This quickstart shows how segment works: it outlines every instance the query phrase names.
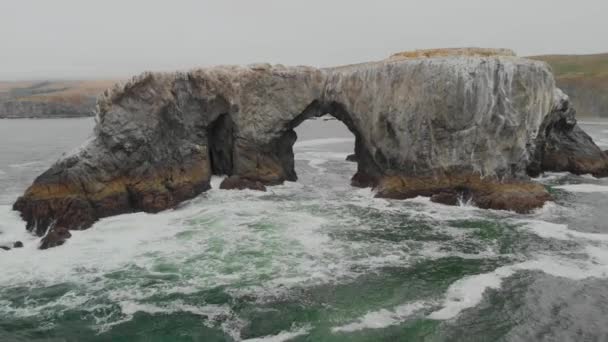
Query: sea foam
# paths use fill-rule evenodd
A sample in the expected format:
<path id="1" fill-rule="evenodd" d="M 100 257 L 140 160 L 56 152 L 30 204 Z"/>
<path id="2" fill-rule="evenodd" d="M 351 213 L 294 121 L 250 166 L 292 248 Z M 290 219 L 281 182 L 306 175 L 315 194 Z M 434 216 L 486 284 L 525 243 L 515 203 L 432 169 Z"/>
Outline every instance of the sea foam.
<path id="1" fill-rule="evenodd" d="M 572 192 L 590 193 L 599 192 L 608 192 L 608 186 L 591 184 L 569 184 L 567 185 L 563 185 L 555 186 L 552 188 L 560 189 Z"/>

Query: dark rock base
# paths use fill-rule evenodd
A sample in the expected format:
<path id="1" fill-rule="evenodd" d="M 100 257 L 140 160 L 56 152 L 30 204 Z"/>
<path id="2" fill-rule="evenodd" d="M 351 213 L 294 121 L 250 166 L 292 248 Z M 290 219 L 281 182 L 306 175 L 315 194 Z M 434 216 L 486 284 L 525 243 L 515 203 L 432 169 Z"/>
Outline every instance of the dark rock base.
<path id="1" fill-rule="evenodd" d="M 39 249 L 45 250 L 46 249 L 63 245 L 71 236 L 71 234 L 67 228 L 54 228 L 49 231 L 47 235 L 43 237 L 40 244 Z"/>
<path id="2" fill-rule="evenodd" d="M 579 175 L 584 174 L 590 174 L 596 177 L 608 177 L 608 155 L 595 144 L 590 136 L 577 125 L 576 112 L 569 102 L 568 98 L 564 96 L 558 106 L 549 114 L 545 117 L 535 143 L 536 147 L 533 154 L 532 163 L 528 166 L 527 171 L 530 176 L 535 177 L 546 171 L 559 172 L 568 172 Z"/>
<path id="3" fill-rule="evenodd" d="M 430 197 L 433 202 L 449 205 L 457 205 L 462 201 L 468 201 L 481 208 L 486 209 L 507 210 L 525 214 L 543 206 L 545 202 L 551 200 L 551 196 L 543 186 L 535 183 L 517 180 L 501 181 L 494 179 L 484 179 L 474 175 L 467 176 L 426 177 L 408 177 L 392 176 L 381 179 L 377 188 L 377 197 L 395 199 L 406 199 L 421 196 Z"/>
<path id="4" fill-rule="evenodd" d="M 229 190 L 243 190 L 248 189 L 260 191 L 266 191 L 266 186 L 259 181 L 250 180 L 245 178 L 243 178 L 236 176 L 231 176 L 224 179 L 220 185 L 220 189 Z"/>

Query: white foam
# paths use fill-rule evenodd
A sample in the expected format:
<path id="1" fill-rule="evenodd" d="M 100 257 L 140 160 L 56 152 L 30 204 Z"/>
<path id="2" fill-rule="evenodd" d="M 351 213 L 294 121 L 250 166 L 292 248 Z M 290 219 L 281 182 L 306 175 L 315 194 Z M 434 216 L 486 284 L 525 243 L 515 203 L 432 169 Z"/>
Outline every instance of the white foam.
<path id="1" fill-rule="evenodd" d="M 309 140 L 299 141 L 294 144 L 294 148 L 303 148 L 316 147 L 325 145 L 341 143 L 350 142 L 354 142 L 354 138 L 325 138 L 323 139 L 315 139 Z"/>
<path id="2" fill-rule="evenodd" d="M 608 186 L 599 185 L 591 184 L 571 184 L 567 185 L 554 186 L 554 188 L 559 189 L 560 189 L 572 192 L 593 193 L 598 192 L 608 192 Z"/>
<path id="3" fill-rule="evenodd" d="M 42 165 L 45 162 L 41 161 L 30 161 L 32 162 L 19 163 L 7 165 L 11 168 L 23 169 L 24 168 L 30 168 L 34 166 Z"/>
<path id="4" fill-rule="evenodd" d="M 253 295 L 260 303 L 288 293 L 295 288 L 350 280 L 383 267 L 406 267 L 414 261 L 456 256 L 463 258 L 492 258 L 497 254 L 492 245 L 480 253 L 468 254 L 441 249 L 442 242 L 418 242 L 414 251 L 401 241 L 395 242 L 376 239 L 354 241 L 337 237 L 342 233 L 366 231 L 372 229 L 351 214 L 341 218 L 339 213 L 318 213 L 315 208 L 335 204 L 335 193 L 316 184 L 289 183 L 269 188 L 268 192 L 218 190 L 223 177 L 213 177 L 211 181 L 213 189 L 177 209 L 155 214 L 136 213 L 103 219 L 87 231 L 75 232 L 65 247 L 42 251 L 36 250 L 37 238 L 25 232 L 24 223 L 8 206 L 0 206 L 0 239 L 24 241 L 26 248 L 0 254 L 0 287 L 30 286 L 39 287 L 67 284 L 74 288 L 60 298 L 43 305 L 32 304 L 21 308 L 12 307 L 9 301 L 0 301 L 0 309 L 17 316 L 33 317 L 49 310 L 80 309 L 91 312 L 99 308 L 96 296 L 120 308 L 119 318 L 108 305 L 108 316 L 97 317 L 97 328 L 103 330 L 131 319 L 136 312 L 167 313 L 182 311 L 209 317 L 230 317 L 220 325 L 237 341 L 244 323 L 226 306 L 200 305 L 194 306 L 180 301 L 162 302 L 170 293 L 190 294 L 222 286 L 231 295 Z M 489 273 L 460 279 L 449 287 L 441 309 L 432 314 L 437 319 L 446 319 L 479 302 L 487 288 L 498 288 L 503 278 L 521 269 L 533 269 L 571 278 L 597 276 L 605 277 L 608 254 L 602 247 L 589 246 L 584 250 L 589 256 L 588 260 L 573 261 L 552 256 L 540 256 L 531 261 L 504 267 Z M 391 214 L 396 213 L 429 222 L 437 222 L 482 217 L 488 212 L 471 206 L 452 207 L 430 202 L 429 198 L 395 201 L 375 198 L 371 189 L 349 189 L 339 203 Z M 391 308 L 372 311 L 354 321 L 331 330 L 343 332 L 384 327 L 402 322 L 433 304 L 429 301 L 418 301 Z M 318 171 L 325 171 L 325 162 L 345 159 L 346 153 L 315 151 L 308 148 L 354 140 L 339 138 L 302 141 L 297 144 L 296 159 L 306 161 Z M 528 228 L 539 235 L 550 238 L 606 241 L 605 235 L 574 232 L 565 227 L 536 227 L 531 224 Z M 307 333 L 309 328 L 295 328 L 253 341 L 284 341 Z M 464 230 L 437 227 L 432 228 L 456 238 L 466 238 Z M 311 199 L 291 201 L 306 190 Z M 493 217 L 510 217 L 510 213 L 492 212 Z M 108 278 L 114 273 L 125 273 L 122 277 Z M 270 197 L 277 195 L 285 197 L 278 201 Z M 146 301 L 156 297 L 154 304 Z"/>
<path id="5" fill-rule="evenodd" d="M 532 179 L 534 180 L 541 183 L 545 183 L 556 180 L 557 179 L 563 178 L 571 174 L 567 172 L 546 172 L 537 177 Z"/>
<path id="6" fill-rule="evenodd" d="M 422 301 L 416 301 L 411 303 L 407 303 L 396 307 L 392 310 L 383 309 L 376 311 L 369 312 L 355 322 L 332 328 L 332 332 L 351 332 L 366 329 L 378 329 L 402 323 L 414 314 L 428 306 L 429 304 Z"/>
<path id="7" fill-rule="evenodd" d="M 544 221 L 528 221 L 524 228 L 530 230 L 537 235 L 544 238 L 550 238 L 560 240 L 566 240 L 583 239 L 593 241 L 608 241 L 608 234 L 590 233 L 582 232 L 570 229 L 567 225 L 552 223 Z"/>
<path id="8" fill-rule="evenodd" d="M 24 250 L 29 250 L 28 247 L 37 246 L 37 238 L 25 230 L 25 224 L 19 216 L 18 212 L 12 210 L 12 207 L 8 205 L 0 205 L 0 246 L 5 245 L 11 245 L 16 241 L 21 241 L 26 245 L 26 249 L 16 249 L 9 252 L 12 253 L 25 254 L 23 253 L 18 253 Z M 0 251 L 0 259 L 8 253 Z M 0 260 L 0 266 L 2 263 Z"/>
<path id="9" fill-rule="evenodd" d="M 325 173 L 327 169 L 321 166 L 330 160 L 335 160 L 344 161 L 348 155 L 347 153 L 325 152 L 299 152 L 295 154 L 295 160 L 303 160 L 307 161 L 310 166 L 316 169 L 320 173 Z"/>
<path id="10" fill-rule="evenodd" d="M 578 124 L 585 125 L 608 125 L 608 121 L 595 121 L 581 120 L 577 120 L 578 122 Z"/>
<path id="11" fill-rule="evenodd" d="M 463 310 L 477 305 L 482 300 L 484 292 L 489 288 L 494 289 L 500 288 L 503 278 L 515 273 L 512 267 L 502 267 L 490 273 L 471 276 L 466 277 L 459 280 L 454 283 L 449 287 L 443 303 L 443 308 L 430 314 L 427 318 L 439 320 L 444 320 L 452 318 L 456 316 Z"/>
<path id="12" fill-rule="evenodd" d="M 62 304 L 61 310 L 75 309 L 92 310 L 90 293 L 114 303 L 121 303 L 122 316 L 99 317 L 97 329 L 105 329 L 130 319 L 134 311 L 175 310 L 195 310 L 184 306 L 178 307 L 155 303 L 156 307 L 147 307 L 141 302 L 150 297 L 162 298 L 170 293 L 191 293 L 220 286 L 227 286 L 229 293 L 253 295 L 257 298 L 280 294 L 295 286 L 309 286 L 351 278 L 366 271 L 355 266 L 364 265 L 371 268 L 406 263 L 409 258 L 403 246 L 375 241 L 357 246 L 349 241 L 332 239 L 329 234 L 338 227 L 327 228 L 328 219 L 301 209 L 307 202 L 281 202 L 263 198 L 275 192 L 291 195 L 302 191 L 302 184 L 289 183 L 276 187 L 271 187 L 269 193 L 256 192 L 211 190 L 177 209 L 154 214 L 139 213 L 122 215 L 102 219 L 89 230 L 72 232 L 73 237 L 63 247 L 42 251 L 37 250 L 38 239 L 25 231 L 23 221 L 7 206 L 1 206 L 0 229 L 4 232 L 0 237 L 24 242 L 26 248 L 0 253 L 0 287 L 29 286 L 42 287 L 69 283 L 76 300 Z M 28 315 L 39 314 L 62 301 L 54 300 L 46 306 L 27 306 Z M 172 275 L 174 279 L 144 286 L 150 277 Z M 108 278 L 107 274 L 124 273 L 124 279 Z M 158 267 L 166 264 L 169 269 L 158 271 Z M 216 177 L 211 183 L 219 183 L 222 178 Z M 348 227 L 348 229 L 367 229 L 364 227 Z M 369 201 L 378 201 L 369 196 Z"/>
<path id="13" fill-rule="evenodd" d="M 592 278 L 608 278 L 608 251 L 604 248 L 586 246 L 585 250 L 590 258 L 586 260 L 568 259 L 555 255 L 541 255 L 531 260 L 512 265 L 501 267 L 492 272 L 466 277 L 455 282 L 449 287 L 444 300 L 443 307 L 429 315 L 429 319 L 446 320 L 456 317 L 459 313 L 480 303 L 486 290 L 491 289 L 499 289 L 504 278 L 508 277 L 521 270 L 529 270 L 540 271 L 553 276 L 577 280 Z"/>
<path id="14" fill-rule="evenodd" d="M 448 289 L 441 309 L 431 313 L 428 317 L 432 319 L 444 320 L 453 318 L 466 309 L 476 306 L 481 301 L 486 290 L 491 289 L 499 289 L 504 278 L 511 276 L 517 271 L 526 270 L 540 271 L 553 276 L 577 280 L 587 279 L 592 277 L 599 278 L 608 278 L 608 250 L 605 245 L 598 246 L 594 244 L 608 242 L 608 234 L 588 233 L 573 230 L 564 224 L 559 224 L 542 221 L 527 220 L 523 221 L 517 220 L 524 223 L 521 229 L 526 229 L 543 238 L 563 240 L 576 240 L 583 244 L 580 253 L 586 253 L 588 258 L 568 258 L 566 254 L 538 254 L 531 259 L 523 262 L 498 268 L 492 272 L 465 277 L 452 284 Z"/>
<path id="15" fill-rule="evenodd" d="M 300 336 L 305 335 L 310 331 L 310 327 L 304 327 L 288 331 L 283 331 L 275 335 L 265 336 L 266 337 L 255 338 L 243 340 L 243 342 L 281 342 L 288 341 L 296 337 Z"/>

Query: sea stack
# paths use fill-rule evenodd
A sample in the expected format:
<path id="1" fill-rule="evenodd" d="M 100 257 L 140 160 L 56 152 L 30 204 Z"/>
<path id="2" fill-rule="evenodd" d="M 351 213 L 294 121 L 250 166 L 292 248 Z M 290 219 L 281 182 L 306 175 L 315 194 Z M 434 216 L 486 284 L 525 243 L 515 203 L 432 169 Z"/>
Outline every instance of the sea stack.
<path id="1" fill-rule="evenodd" d="M 263 64 L 244 66 L 222 66 L 175 73 L 146 73 L 108 91 L 98 100 L 94 138 L 78 152 L 60 160 L 36 179 L 14 206 L 26 221 L 28 230 L 56 241 L 43 241 L 42 248 L 60 245 L 69 235 L 69 230 L 86 229 L 102 217 L 137 211 L 155 212 L 174 207 L 210 188 L 210 178 L 213 174 L 231 176 L 225 188 L 263 187 L 297 180 L 292 147 L 297 138 L 294 128 L 308 118 L 330 114 L 344 123 L 355 136 L 355 159 L 359 166 L 352 185 L 375 187 L 377 196 L 402 199 L 429 195 L 440 203 L 456 204 L 455 198 L 465 196 L 482 208 L 512 210 L 523 214 L 540 207 L 551 197 L 543 186 L 530 181 L 528 174 L 537 174 L 546 170 L 561 170 L 606 175 L 608 163 L 603 152 L 580 153 L 597 147 L 576 124 L 574 113 L 563 93 L 557 89 L 550 68 L 543 62 L 520 58 L 508 50 L 474 49 L 441 49 L 396 54 L 387 60 L 326 69 Z M 582 162 L 562 163 L 560 152 Z M 561 143 L 571 136 L 577 137 L 573 142 Z"/>

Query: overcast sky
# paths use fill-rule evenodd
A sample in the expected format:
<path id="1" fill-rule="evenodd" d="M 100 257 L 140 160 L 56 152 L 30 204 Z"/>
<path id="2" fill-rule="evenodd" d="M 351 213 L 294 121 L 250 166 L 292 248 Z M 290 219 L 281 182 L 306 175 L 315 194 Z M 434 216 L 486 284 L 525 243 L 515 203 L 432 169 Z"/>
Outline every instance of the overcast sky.
<path id="1" fill-rule="evenodd" d="M 0 80 L 56 78 L 111 78 L 124 77 L 147 70 L 171 70 L 218 64 L 243 64 L 263 61 L 293 65 L 300 64 L 327 66 L 381 59 L 395 52 L 423 48 L 475 46 L 512 48 L 520 55 L 559 53 L 585 53 L 608 52 L 608 0 L 411 0 L 242 0 L 165 0 L 0 0 Z"/>

